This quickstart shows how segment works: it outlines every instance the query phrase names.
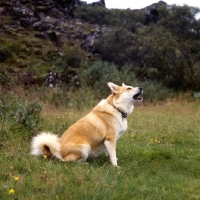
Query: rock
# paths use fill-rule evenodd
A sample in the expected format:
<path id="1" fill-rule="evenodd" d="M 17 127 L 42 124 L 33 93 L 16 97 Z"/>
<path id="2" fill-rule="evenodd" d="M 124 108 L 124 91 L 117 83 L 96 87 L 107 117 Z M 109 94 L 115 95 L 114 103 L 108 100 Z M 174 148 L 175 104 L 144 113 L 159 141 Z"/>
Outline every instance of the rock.
<path id="1" fill-rule="evenodd" d="M 4 16 L 5 14 L 5 9 L 2 7 L 0 7 L 0 18 Z"/>
<path id="2" fill-rule="evenodd" d="M 163 5 L 167 5 L 168 4 L 163 1 L 159 1 L 158 3 L 151 4 L 151 5 L 146 7 L 142 9 L 143 15 L 144 13 L 144 17 L 143 24 L 146 25 L 147 25 L 152 22 L 154 23 L 158 23 L 157 22 L 160 18 L 159 16 L 158 7 Z"/>
<path id="3" fill-rule="evenodd" d="M 101 1 L 94 2 L 90 4 L 87 5 L 96 6 L 101 6 L 105 7 L 105 1 L 103 0 L 99 0 Z"/>
<path id="4" fill-rule="evenodd" d="M 39 21 L 37 22 L 36 22 L 33 24 L 33 28 L 36 30 L 44 32 L 42 31 L 53 30 L 55 29 L 54 25 L 50 22 L 46 21 Z"/>
<path id="5" fill-rule="evenodd" d="M 0 18 L 4 16 L 11 16 L 16 20 L 20 21 L 21 26 L 33 25 L 34 23 L 39 21 L 43 19 L 48 15 L 51 17 L 59 19 L 66 20 L 75 17 L 73 13 L 75 8 L 75 0 L 67 0 L 69 1 L 61 0 L 33 0 L 35 1 L 29 0 L 9 0 L 1 2 L 0 3 Z"/>

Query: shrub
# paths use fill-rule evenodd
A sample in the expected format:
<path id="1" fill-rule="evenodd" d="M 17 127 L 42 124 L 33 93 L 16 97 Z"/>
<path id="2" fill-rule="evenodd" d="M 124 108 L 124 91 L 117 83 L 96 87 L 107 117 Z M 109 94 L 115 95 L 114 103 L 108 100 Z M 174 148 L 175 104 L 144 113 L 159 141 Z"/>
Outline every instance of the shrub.
<path id="1" fill-rule="evenodd" d="M 120 68 L 127 63 L 137 63 L 140 59 L 138 54 L 139 50 L 139 47 L 137 43 L 137 37 L 133 36 L 131 32 L 125 29 L 125 31 L 123 28 L 119 28 L 119 29 L 102 34 L 100 38 L 95 42 L 95 46 L 96 50 L 100 53 L 102 60 L 115 63 Z"/>
<path id="2" fill-rule="evenodd" d="M 32 134 L 38 125 L 41 119 L 40 115 L 41 111 L 41 107 L 39 102 L 30 101 L 28 102 L 24 102 L 26 101 L 20 99 L 11 93 L 7 94 L 5 94 L 0 100 L 0 122 L 1 126 L 0 133 L 0 137 L 6 137 L 6 134 L 11 134 L 13 128 L 18 130 L 18 132 L 25 130 L 26 131 L 26 135 L 24 136 L 28 136 L 28 134 Z"/>
<path id="3" fill-rule="evenodd" d="M 195 100 L 200 99 L 200 92 L 194 92 L 194 96 L 193 94 L 194 99 L 197 99 Z"/>
<path id="4" fill-rule="evenodd" d="M 130 9 L 125 9 L 127 10 L 121 9 L 108 9 L 101 6 L 96 6 L 80 5 L 82 6 L 77 6 L 75 10 L 75 17 L 83 20 L 86 21 L 91 24 L 95 24 L 112 26 L 121 27 L 121 26 L 125 27 L 130 30 L 134 27 L 136 23 L 141 22 L 142 22 L 144 17 L 142 13 L 140 12 L 134 12 Z"/>
<path id="5" fill-rule="evenodd" d="M 87 69 L 83 70 L 82 77 L 82 81 L 84 86 L 92 88 L 92 91 L 98 99 L 101 98 L 106 97 L 110 92 L 109 88 L 107 87 L 107 83 L 111 81 L 119 85 L 123 84 L 135 86 L 144 87 L 144 95 L 143 93 L 144 100 L 152 102 L 158 100 L 163 100 L 167 98 L 172 97 L 173 93 L 172 90 L 171 90 L 166 87 L 161 83 L 152 81 L 151 82 L 147 81 L 141 81 L 136 78 L 134 73 L 129 65 L 126 65 L 122 67 L 123 71 L 119 71 L 115 65 L 106 62 L 96 61 L 98 62 L 94 62 L 92 66 L 91 66 Z"/>
<path id="6" fill-rule="evenodd" d="M 174 95 L 174 94 L 173 90 L 168 88 L 165 86 L 160 82 L 150 81 L 152 82 L 145 81 L 140 84 L 144 87 L 144 94 L 142 95 L 145 101 L 153 102 L 158 100 L 161 101 L 162 101 L 168 98 L 172 98 Z"/>
<path id="7" fill-rule="evenodd" d="M 109 82 L 113 82 L 121 85 L 122 83 L 123 82 L 127 84 L 128 84 L 128 82 L 127 78 L 132 77 L 130 73 L 128 77 L 126 76 L 126 72 L 119 72 L 114 64 L 107 63 L 109 62 L 96 61 L 88 68 L 84 70 L 83 69 L 82 78 L 81 82 L 87 87 L 90 87 L 98 98 L 106 97 L 109 93 L 110 91 L 106 84 Z M 134 78 L 134 74 L 132 74 L 133 76 Z"/>
<path id="8" fill-rule="evenodd" d="M 107 9 L 103 7 L 99 6 L 87 6 L 84 5 L 76 7 L 75 14 L 76 18 L 79 18 L 92 24 L 101 24 L 101 25 L 106 23 L 106 17 L 108 14 L 109 13 Z"/>
<path id="9" fill-rule="evenodd" d="M 67 65 L 74 68 L 80 67 L 80 64 L 86 60 L 86 53 L 82 50 L 81 49 L 78 45 L 70 46 L 65 45 L 63 51 L 63 66 L 66 67 L 66 65 Z"/>

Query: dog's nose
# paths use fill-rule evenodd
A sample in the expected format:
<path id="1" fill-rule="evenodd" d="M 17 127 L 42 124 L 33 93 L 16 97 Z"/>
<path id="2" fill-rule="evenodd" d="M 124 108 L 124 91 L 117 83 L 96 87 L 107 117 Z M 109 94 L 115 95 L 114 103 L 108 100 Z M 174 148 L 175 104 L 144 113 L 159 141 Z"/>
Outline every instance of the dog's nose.
<path id="1" fill-rule="evenodd" d="M 143 91 L 143 87 L 139 87 L 139 90 L 142 91 Z"/>

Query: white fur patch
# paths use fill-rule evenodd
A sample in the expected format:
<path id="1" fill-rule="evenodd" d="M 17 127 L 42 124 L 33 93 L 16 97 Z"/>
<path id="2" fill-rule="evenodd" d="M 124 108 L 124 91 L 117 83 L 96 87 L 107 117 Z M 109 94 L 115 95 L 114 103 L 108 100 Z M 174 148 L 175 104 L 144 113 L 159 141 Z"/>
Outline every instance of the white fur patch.
<path id="1" fill-rule="evenodd" d="M 104 105 L 106 101 L 104 98 L 103 100 L 102 100 L 97 104 L 100 106 L 104 106 Z"/>
<path id="2" fill-rule="evenodd" d="M 48 146 L 52 154 L 56 157 L 62 160 L 62 158 L 60 154 L 61 146 L 59 142 L 59 140 L 58 136 L 50 133 L 47 133 L 43 132 L 38 135 L 34 137 L 33 138 L 31 142 L 31 154 L 36 156 L 43 155 L 44 153 L 44 146 Z"/>
<path id="3" fill-rule="evenodd" d="M 110 158 L 110 162 L 115 166 L 117 166 L 117 162 L 116 153 L 115 146 L 114 145 L 110 143 L 111 142 L 106 140 L 104 143 L 105 146 L 107 150 L 107 152 Z"/>
<path id="4" fill-rule="evenodd" d="M 90 152 L 90 153 L 89 157 L 92 158 L 94 158 L 98 156 L 103 152 L 106 150 L 104 145 L 101 145 L 99 148 L 95 149 L 95 151 Z"/>
<path id="5" fill-rule="evenodd" d="M 79 162 L 85 162 L 89 156 L 91 148 L 89 144 L 82 144 L 81 146 L 82 158 L 77 161 Z"/>

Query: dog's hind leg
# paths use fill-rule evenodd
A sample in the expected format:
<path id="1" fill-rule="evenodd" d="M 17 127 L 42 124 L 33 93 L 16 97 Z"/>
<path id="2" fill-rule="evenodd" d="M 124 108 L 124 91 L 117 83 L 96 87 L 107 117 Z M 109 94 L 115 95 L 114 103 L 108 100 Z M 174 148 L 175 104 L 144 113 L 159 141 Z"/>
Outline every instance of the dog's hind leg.
<path id="1" fill-rule="evenodd" d="M 73 161 L 78 161 L 82 159 L 82 155 L 80 151 L 80 153 L 75 152 L 77 153 L 70 153 L 66 156 L 63 158 L 64 163 L 66 160 L 66 162 Z"/>
<path id="2" fill-rule="evenodd" d="M 66 149 L 66 153 L 67 154 L 63 155 L 63 161 L 72 161 L 85 162 L 88 157 L 90 150 L 90 146 L 87 144 L 83 144 L 79 145 L 76 146 L 74 145 L 69 146 L 68 144 L 67 149 L 72 149 L 68 151 Z"/>

